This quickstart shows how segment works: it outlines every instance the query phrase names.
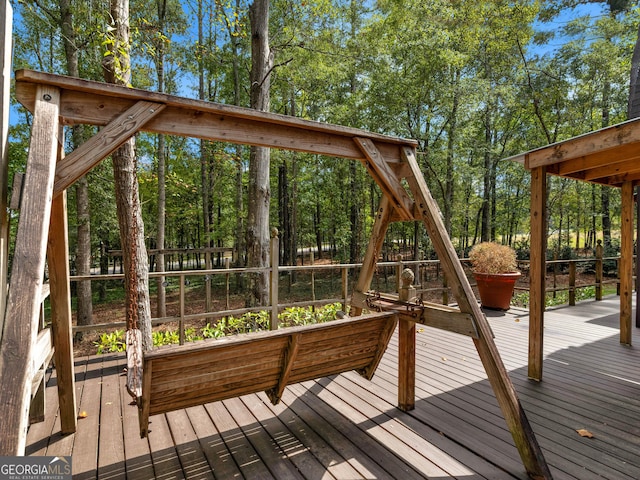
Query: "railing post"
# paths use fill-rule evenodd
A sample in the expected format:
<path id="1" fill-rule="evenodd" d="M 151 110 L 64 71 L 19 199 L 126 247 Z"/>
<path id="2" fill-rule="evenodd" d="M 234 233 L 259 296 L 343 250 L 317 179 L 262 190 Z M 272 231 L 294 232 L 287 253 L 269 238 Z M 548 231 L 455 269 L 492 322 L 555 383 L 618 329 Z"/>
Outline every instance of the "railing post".
<path id="1" fill-rule="evenodd" d="M 397 264 L 396 267 L 396 292 L 400 293 L 401 283 L 401 277 L 403 270 L 403 265 L 402 256 L 403 255 L 399 254 L 396 257 Z"/>
<path id="2" fill-rule="evenodd" d="M 230 274 L 226 272 L 225 277 L 225 293 L 226 291 L 225 309 L 228 310 L 230 309 Z M 230 269 L 230 261 L 231 259 L 227 257 L 226 259 L 225 257 L 225 269 L 228 270 Z"/>
<path id="3" fill-rule="evenodd" d="M 569 264 L 569 306 L 575 306 L 576 296 L 575 292 L 576 272 L 576 262 L 570 259 Z"/>
<path id="4" fill-rule="evenodd" d="M 185 343 L 184 320 L 185 312 L 185 285 L 186 279 L 184 274 L 181 274 L 179 278 L 180 279 L 179 294 L 179 305 L 180 313 L 179 324 L 179 344 L 182 345 Z"/>
<path id="5" fill-rule="evenodd" d="M 448 305 L 449 303 L 449 298 L 448 285 L 446 276 L 443 271 L 442 274 L 443 278 L 442 285 L 443 283 L 442 298 L 442 304 L 444 305 Z"/>
<path id="6" fill-rule="evenodd" d="M 211 282 L 212 278 L 210 274 L 205 275 L 205 308 L 207 312 L 212 311 L 212 293 Z M 205 270 L 208 270 L 212 268 L 211 253 L 209 252 L 205 252 Z M 199 261 L 197 265 L 200 265 Z"/>
<path id="7" fill-rule="evenodd" d="M 343 309 L 344 312 L 347 312 L 348 298 L 348 271 L 347 267 L 341 267 L 342 287 Z"/>
<path id="8" fill-rule="evenodd" d="M 312 301 L 316 301 L 315 288 L 315 273 L 314 269 L 311 269 L 311 291 Z M 310 250 L 310 265 L 313 267 L 315 263 L 314 258 L 314 252 Z"/>
<path id="9" fill-rule="evenodd" d="M 271 307 L 270 330 L 278 330 L 278 281 L 279 277 L 278 273 L 279 259 L 279 247 L 278 230 L 274 227 L 271 231 L 271 267 L 270 290 L 270 303 Z"/>
<path id="10" fill-rule="evenodd" d="M 603 268 L 603 248 L 601 240 L 597 240 L 597 245 L 595 251 L 596 260 L 595 261 L 595 283 L 596 285 L 595 300 L 598 301 L 602 300 L 602 290 Z"/>

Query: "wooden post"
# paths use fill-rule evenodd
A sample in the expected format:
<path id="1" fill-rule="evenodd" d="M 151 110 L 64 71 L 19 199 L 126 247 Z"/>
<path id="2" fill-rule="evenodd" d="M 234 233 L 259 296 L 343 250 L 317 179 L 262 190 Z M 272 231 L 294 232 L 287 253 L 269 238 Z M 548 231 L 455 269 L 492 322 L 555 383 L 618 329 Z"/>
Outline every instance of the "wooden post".
<path id="1" fill-rule="evenodd" d="M 0 377 L 6 388 L 0 389 L 0 403 L 2 410 L 0 417 L 0 456 L 24 455 L 33 373 L 29 367 L 37 334 L 47 241 L 51 212 L 53 185 L 58 147 L 57 139 L 59 122 L 59 110 L 60 94 L 57 88 L 39 86 L 36 91 L 32 130 L 21 204 L 21 221 L 18 226 L 10 284 L 20 286 L 9 290 L 2 342 L 0 346 Z"/>
<path id="2" fill-rule="evenodd" d="M 520 455 L 524 466 L 530 477 L 551 480 L 552 476 L 529 422 L 495 344 L 490 326 L 480 307 L 445 228 L 439 208 L 430 193 L 415 157 L 415 150 L 408 147 L 401 147 L 402 157 L 408 165 L 412 174 L 406 178 L 415 200 L 417 214 L 423 219 L 429 237 L 432 241 L 462 312 L 471 314 L 477 327 L 478 338 L 473 340 L 497 400 Z M 542 167 L 542 174 L 546 175 Z"/>
<path id="3" fill-rule="evenodd" d="M 396 286 L 396 292 L 400 293 L 400 289 L 402 285 L 401 276 L 404 269 L 403 260 L 402 254 L 398 254 L 396 257 L 396 263 L 397 261 L 396 268 L 395 276 Z"/>
<path id="4" fill-rule="evenodd" d="M 315 270 L 311 268 L 311 291 L 312 301 L 316 301 L 315 286 Z M 313 267 L 315 263 L 314 258 L 314 252 L 310 250 L 310 265 Z"/>
<path id="5" fill-rule="evenodd" d="M 636 245 L 635 265 L 636 285 L 636 309 L 635 322 L 636 328 L 640 328 L 640 245 Z M 640 240 L 640 186 L 635 189 L 636 213 L 636 237 L 637 241 Z"/>
<path id="6" fill-rule="evenodd" d="M 622 184 L 621 193 L 622 208 L 621 211 L 621 252 L 618 271 L 620 279 L 620 343 L 627 345 L 632 345 L 631 317 L 632 317 L 633 249 L 634 244 L 633 233 L 634 220 L 633 211 L 633 182 L 627 181 Z"/>
<path id="7" fill-rule="evenodd" d="M 230 277 L 229 273 L 225 273 L 225 290 L 226 294 L 225 299 L 225 309 L 228 310 L 230 309 Z M 228 270 L 230 269 L 230 260 L 229 258 L 225 258 L 225 269 Z"/>
<path id="8" fill-rule="evenodd" d="M 209 312 L 212 311 L 212 291 L 211 286 L 212 276 L 208 273 L 205 278 L 205 311 Z M 211 258 L 211 252 L 206 251 L 205 254 L 205 270 L 208 270 L 212 268 L 211 263 L 212 265 Z"/>
<path id="9" fill-rule="evenodd" d="M 270 246 L 271 250 L 271 267 L 270 290 L 270 303 L 271 307 L 270 330 L 278 330 L 278 324 L 279 282 L 279 275 L 278 271 L 279 263 L 279 245 L 278 230 L 274 227 L 271 231 L 271 242 Z"/>
<path id="10" fill-rule="evenodd" d="M 348 297 L 348 271 L 347 267 L 341 267 L 342 293 L 343 303 L 342 307 L 344 312 L 347 313 Z"/>
<path id="11" fill-rule="evenodd" d="M 545 167 L 537 167 L 531 171 L 531 196 L 530 217 L 531 233 L 529 314 L 530 318 L 529 335 L 529 353 L 528 378 L 538 381 L 542 381 L 543 365 L 543 342 L 546 287 L 546 215 L 547 180 Z"/>
<path id="12" fill-rule="evenodd" d="M 0 94 L 0 342 L 1 344 L 7 296 L 8 247 L 9 241 L 9 220 L 7 214 L 8 177 L 8 136 L 10 101 L 11 64 L 12 44 L 12 10 L 9 0 L 0 1 L 0 19 L 4 19 L 0 24 L 0 86 L 2 90 Z"/>
<path id="13" fill-rule="evenodd" d="M 603 251 L 602 240 L 597 240 L 597 245 L 595 251 L 596 260 L 595 261 L 595 282 L 596 286 L 595 299 L 597 301 L 602 301 L 602 291 L 603 269 Z"/>
<path id="14" fill-rule="evenodd" d="M 75 433 L 77 425 L 75 381 L 72 330 L 72 322 L 68 240 L 67 205 L 66 191 L 53 198 L 47 250 L 50 282 L 51 315 L 54 353 L 60 411 L 61 430 L 63 434 Z"/>
<path id="15" fill-rule="evenodd" d="M 355 304 L 354 300 L 358 295 L 366 293 L 369 289 L 373 278 L 379 253 L 383 245 L 386 232 L 391 220 L 393 209 L 387 196 L 383 194 L 377 211 L 368 246 L 364 257 L 362 266 L 351 302 L 350 316 L 359 316 L 362 312 L 362 306 L 359 304 Z"/>
<path id="16" fill-rule="evenodd" d="M 569 262 L 569 306 L 575 306 L 576 298 L 576 262 L 571 260 Z"/>
<path id="17" fill-rule="evenodd" d="M 407 321 L 400 318 L 398 328 L 398 407 L 404 411 L 409 411 L 415 409 L 415 373 L 416 351 L 416 323 Z M 402 271 L 401 276 L 401 283 L 398 294 L 400 300 L 407 302 L 415 299 L 416 295 L 416 290 L 412 283 L 414 279 L 414 273 L 408 268 Z"/>
<path id="18" fill-rule="evenodd" d="M 185 314 L 185 286 L 186 278 L 184 274 L 181 274 L 179 277 L 180 286 L 179 284 L 179 316 L 180 314 L 179 323 L 179 344 L 182 345 L 185 343 L 184 318 Z"/>

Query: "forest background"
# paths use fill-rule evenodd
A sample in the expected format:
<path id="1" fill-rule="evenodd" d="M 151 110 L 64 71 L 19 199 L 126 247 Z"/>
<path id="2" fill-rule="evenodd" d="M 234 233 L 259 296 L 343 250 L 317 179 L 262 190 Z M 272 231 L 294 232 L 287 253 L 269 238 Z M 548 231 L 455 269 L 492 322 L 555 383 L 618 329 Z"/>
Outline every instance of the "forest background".
<path id="1" fill-rule="evenodd" d="M 271 0 L 269 22 L 270 47 L 273 58 L 270 74 L 270 111 L 418 140 L 418 160 L 460 257 L 477 241 L 494 239 L 515 246 L 521 258 L 527 258 L 529 226 L 529 175 L 522 166 L 506 159 L 512 155 L 626 120 L 632 55 L 637 38 L 640 13 L 635 2 L 623 0 L 594 1 L 560 0 L 545 1 L 389 0 Z M 136 140 L 139 186 L 147 248 L 233 247 L 236 266 L 246 264 L 249 169 L 249 147 L 140 133 Z M 252 65 L 249 2 L 242 0 L 130 0 L 132 86 L 234 105 L 250 106 Z M 360 262 L 381 193 L 358 162 L 298 153 L 272 150 L 270 168 L 270 224 L 280 231 L 281 264 L 295 264 L 302 248 L 310 248 L 336 262 Z M 12 2 L 16 19 L 14 29 L 14 69 L 27 68 L 103 81 L 103 60 L 113 46 L 113 20 L 107 0 L 24 0 Z M 616 254 L 620 203 L 618 190 L 551 177 L 549 183 L 549 243 L 551 255 L 566 259 L 574 248 L 594 248 L 597 237 L 604 240 L 605 255 Z M 111 166 L 104 162 L 69 191 L 69 222 L 72 259 L 88 258 L 91 268 L 102 265 L 108 250 L 121 248 Z M 410 252 L 414 259 L 433 258 L 433 250 L 422 225 L 417 222 L 391 225 L 384 253 Z M 31 117 L 18 105 L 12 110 L 9 175 L 25 169 Z M 74 49 L 77 66 L 69 65 L 70 49 Z"/>

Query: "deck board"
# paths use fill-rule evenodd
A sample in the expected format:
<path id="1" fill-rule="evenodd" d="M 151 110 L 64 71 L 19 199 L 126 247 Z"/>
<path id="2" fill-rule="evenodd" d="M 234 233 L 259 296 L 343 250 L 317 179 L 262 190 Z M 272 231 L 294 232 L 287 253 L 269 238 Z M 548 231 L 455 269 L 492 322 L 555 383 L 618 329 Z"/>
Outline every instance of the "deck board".
<path id="1" fill-rule="evenodd" d="M 139 439 L 136 408 L 126 392 L 122 372 L 126 359 L 122 355 L 76 358 L 76 386 L 80 410 L 88 416 L 79 420 L 76 435 L 60 435 L 55 371 L 49 373 L 45 422 L 30 426 L 26 452 L 31 455 L 73 455 L 74 479 L 114 478 L 265 479 L 277 478 L 330 479 L 373 478 L 491 480 L 527 479 L 525 471 L 470 338 L 426 327 L 417 328 L 416 409 L 407 413 L 394 408 L 397 400 L 397 335 L 393 337 L 372 382 L 352 372 L 287 386 L 279 405 L 273 406 L 263 392 L 152 416 L 149 439 Z M 640 478 L 640 351 L 619 344 L 618 299 L 612 296 L 601 302 L 584 302 L 575 307 L 551 308 L 545 315 L 544 366 L 542 383 L 527 380 L 528 312 L 514 309 L 506 313 L 486 311 L 498 348 L 555 479 L 584 480 L 600 478 L 619 480 Z M 580 437 L 576 429 L 588 429 L 595 438 Z M 640 330 L 633 328 L 634 342 L 640 341 Z"/>

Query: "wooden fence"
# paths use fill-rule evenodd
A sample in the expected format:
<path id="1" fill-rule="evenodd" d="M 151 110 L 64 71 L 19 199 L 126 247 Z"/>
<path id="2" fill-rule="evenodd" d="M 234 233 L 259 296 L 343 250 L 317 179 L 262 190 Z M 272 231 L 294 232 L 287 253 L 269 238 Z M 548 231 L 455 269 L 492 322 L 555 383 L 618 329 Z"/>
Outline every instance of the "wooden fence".
<path id="1" fill-rule="evenodd" d="M 179 311 L 177 315 L 152 319 L 152 325 L 156 326 L 175 321 L 179 326 L 180 344 L 185 342 L 185 325 L 189 322 L 205 319 L 209 321 L 226 317 L 239 316 L 250 312 L 269 311 L 271 329 L 278 327 L 278 313 L 288 307 L 318 306 L 341 302 L 346 312 L 350 297 L 350 278 L 354 283 L 361 264 L 315 264 L 311 253 L 311 262 L 306 265 L 290 266 L 278 265 L 278 246 L 276 237 L 272 242 L 272 266 L 267 268 L 230 268 L 230 258 L 225 258 L 225 268 L 202 270 L 187 270 L 149 273 L 150 279 L 158 277 L 173 278 L 178 282 Z M 615 262 L 617 272 L 618 257 L 585 258 L 547 261 L 547 292 L 569 291 L 568 299 L 569 305 L 575 305 L 577 289 L 595 287 L 595 300 L 602 300 L 603 285 L 618 282 L 617 278 L 606 278 L 602 266 L 607 261 Z M 414 270 L 416 292 L 421 299 L 428 295 L 431 302 L 436 294 L 446 306 L 450 301 L 450 292 L 437 260 L 404 261 L 399 257 L 395 262 L 379 262 L 372 287 L 377 290 L 398 291 L 400 274 L 405 267 Z M 270 274 L 270 302 L 269 306 L 237 308 L 231 308 L 232 284 L 235 278 L 266 272 Z M 280 290 L 291 288 L 291 277 L 305 271 L 309 279 L 309 299 L 301 302 L 279 302 Z M 198 313 L 186 313 L 186 291 L 192 277 L 203 277 L 206 294 L 205 310 Z M 317 298 L 316 278 L 328 272 L 340 272 L 340 296 L 331 298 Z M 215 276 L 223 276 L 224 309 L 213 310 L 211 306 L 211 283 Z M 126 327 L 126 321 L 73 327 L 73 332 L 103 331 L 109 329 Z M 124 280 L 124 274 L 108 274 L 106 275 L 72 276 L 71 282 Z M 518 261 L 523 273 L 522 279 L 516 287 L 516 291 L 528 291 L 528 261 Z M 577 282 L 577 271 L 593 272 L 593 282 Z M 474 283 L 467 259 L 461 259 L 472 284 Z"/>

